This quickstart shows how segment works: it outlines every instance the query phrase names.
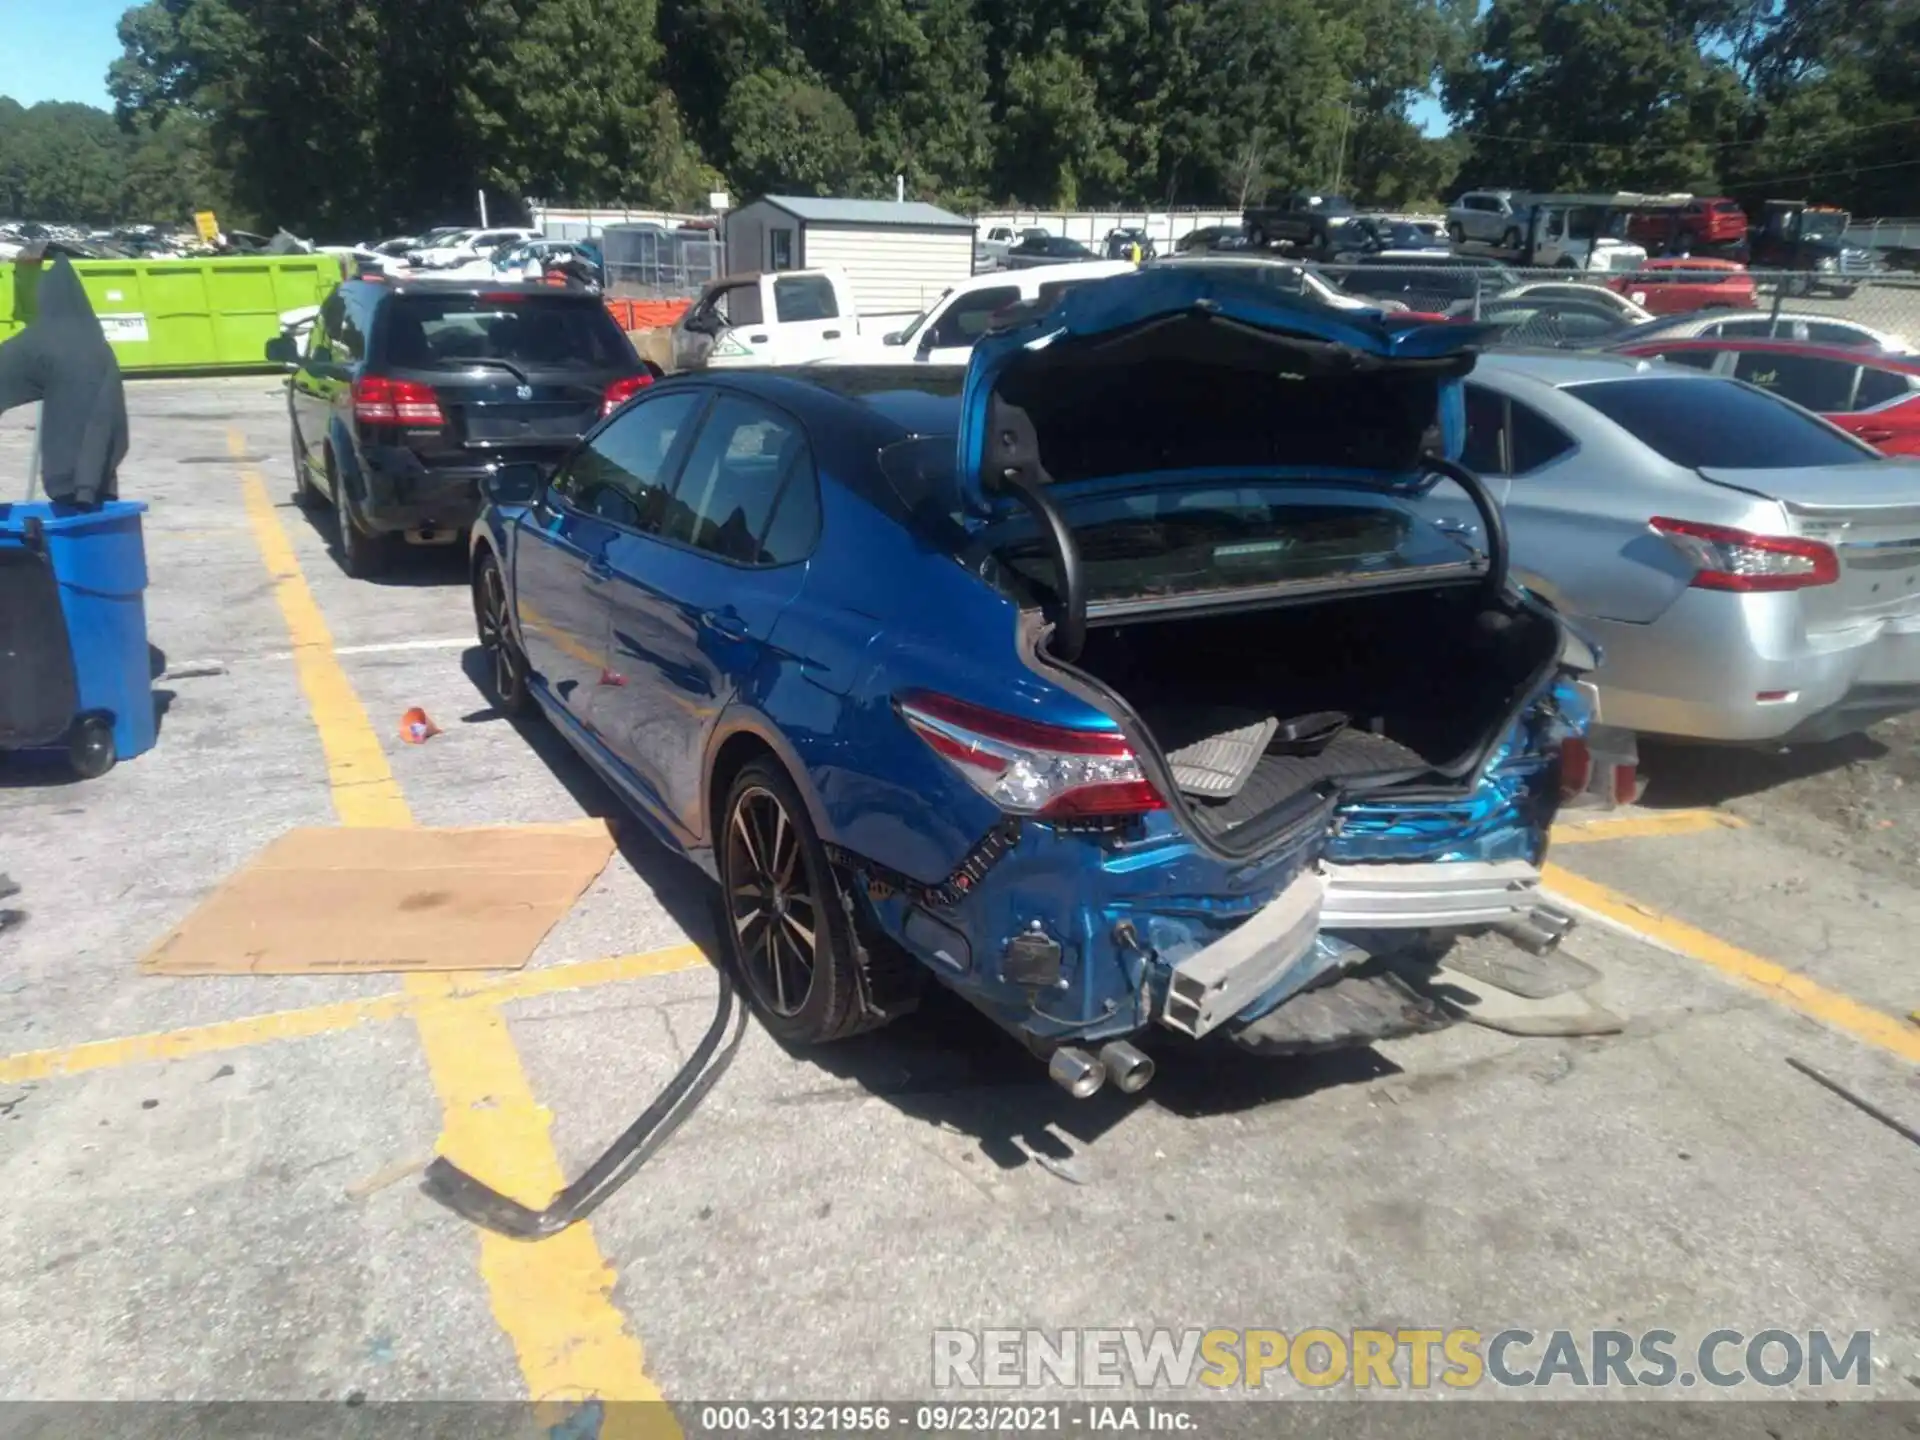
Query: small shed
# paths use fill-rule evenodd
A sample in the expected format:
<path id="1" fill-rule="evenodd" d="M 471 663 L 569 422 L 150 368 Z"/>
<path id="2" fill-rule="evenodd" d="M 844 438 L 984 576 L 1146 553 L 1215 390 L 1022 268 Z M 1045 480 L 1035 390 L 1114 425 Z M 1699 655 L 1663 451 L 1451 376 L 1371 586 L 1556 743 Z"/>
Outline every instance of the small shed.
<path id="1" fill-rule="evenodd" d="M 972 221 L 924 202 L 822 198 L 767 195 L 744 204 L 725 218 L 725 242 L 728 274 L 797 269 L 835 269 L 847 275 L 861 310 L 866 315 L 918 313 L 948 288 L 973 274 L 975 227 Z"/>

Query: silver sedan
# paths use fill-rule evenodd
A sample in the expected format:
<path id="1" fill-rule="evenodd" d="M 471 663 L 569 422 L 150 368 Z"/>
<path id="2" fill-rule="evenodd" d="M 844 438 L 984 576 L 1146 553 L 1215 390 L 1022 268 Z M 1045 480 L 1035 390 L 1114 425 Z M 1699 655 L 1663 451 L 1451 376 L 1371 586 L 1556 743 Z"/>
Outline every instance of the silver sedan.
<path id="1" fill-rule="evenodd" d="M 1549 351 L 1485 354 L 1466 382 L 1468 435 L 1465 459 L 1502 499 L 1516 573 L 1602 648 L 1600 720 L 1608 730 L 1738 742 L 1826 740 L 1920 706 L 1920 463 L 1886 458 L 1805 410 L 1740 382 L 1626 357 Z M 1471 509 L 1447 487 L 1430 498 L 1460 531 L 1475 530 Z"/>

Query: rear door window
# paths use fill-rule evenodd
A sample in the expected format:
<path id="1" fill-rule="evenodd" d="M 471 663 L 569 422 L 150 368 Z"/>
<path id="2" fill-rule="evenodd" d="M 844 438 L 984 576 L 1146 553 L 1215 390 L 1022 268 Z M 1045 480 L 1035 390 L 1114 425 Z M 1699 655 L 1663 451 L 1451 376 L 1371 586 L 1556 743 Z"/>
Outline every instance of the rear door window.
<path id="1" fill-rule="evenodd" d="M 1508 423 L 1508 454 L 1513 474 L 1523 475 L 1547 465 L 1574 449 L 1575 441 L 1550 420 L 1523 402 L 1510 399 Z"/>
<path id="2" fill-rule="evenodd" d="M 935 348 L 971 346 L 985 331 L 992 315 L 1001 309 L 1020 300 L 1020 290 L 1014 286 L 995 286 L 958 295 L 929 332 L 926 343 Z"/>
<path id="3" fill-rule="evenodd" d="M 807 276 L 784 276 L 774 281 L 774 296 L 777 318 L 780 323 L 799 323 L 834 319 L 840 315 L 832 281 L 823 275 Z"/>
<path id="4" fill-rule="evenodd" d="M 1772 337 L 1786 339 L 1795 338 L 1795 322 L 1786 319 L 1776 322 L 1766 317 L 1754 317 L 1746 319 L 1724 321 L 1701 331 L 1700 334 L 1732 338 L 1757 338 Z"/>
<path id="5" fill-rule="evenodd" d="M 1688 349 L 1659 352 L 1658 357 L 1667 363 L 1703 370 L 1713 370 L 1721 352 L 1710 350 L 1694 350 Z"/>
<path id="6" fill-rule="evenodd" d="M 636 530 L 652 530 L 665 512 L 674 461 L 703 397 L 688 393 L 649 397 L 627 408 L 572 458 L 553 484 L 557 495 L 572 508 Z"/>
<path id="7" fill-rule="evenodd" d="M 818 505 L 811 455 L 804 436 L 794 422 L 752 401 L 728 394 L 715 402 L 688 457 L 660 531 L 665 537 L 739 564 L 776 565 L 803 559 L 811 549 L 818 526 Z"/>
<path id="8" fill-rule="evenodd" d="M 1690 468 L 1761 469 L 1864 463 L 1879 459 L 1876 451 L 1758 390 L 1728 380 L 1649 376 L 1644 378 L 1588 382 L 1563 387 L 1562 393 L 1581 400 L 1673 463 Z"/>
<path id="9" fill-rule="evenodd" d="M 1854 410 L 1868 410 L 1914 394 L 1913 378 L 1898 372 L 1863 367 L 1854 401 Z"/>
<path id="10" fill-rule="evenodd" d="M 462 369 L 468 361 L 501 360 L 523 368 L 545 370 L 626 370 L 636 364 L 632 348 L 603 305 L 567 298 L 536 295 L 432 295 L 415 293 L 396 298 L 385 320 L 386 360 L 398 369 Z"/>
<path id="11" fill-rule="evenodd" d="M 1461 461 L 1466 467 L 1482 475 L 1502 475 L 1506 473 L 1504 442 L 1505 397 L 1482 386 L 1470 384 L 1465 386 L 1466 440 Z"/>
<path id="12" fill-rule="evenodd" d="M 1806 323 L 1806 339 L 1816 343 L 1853 347 L 1874 346 L 1877 342 L 1871 334 L 1859 328 L 1838 322 L 1826 321 L 1811 321 Z"/>
<path id="13" fill-rule="evenodd" d="M 1763 388 L 1815 412 L 1834 413 L 1849 410 L 1859 366 L 1815 356 L 1747 350 L 1739 355 L 1734 368 L 1735 378 Z"/>

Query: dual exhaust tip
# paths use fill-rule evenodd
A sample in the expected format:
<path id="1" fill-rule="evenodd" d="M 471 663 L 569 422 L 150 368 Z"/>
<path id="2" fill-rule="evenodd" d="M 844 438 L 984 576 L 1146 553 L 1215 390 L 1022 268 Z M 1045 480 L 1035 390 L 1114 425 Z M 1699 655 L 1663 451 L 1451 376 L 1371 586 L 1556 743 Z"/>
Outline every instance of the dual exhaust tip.
<path id="1" fill-rule="evenodd" d="M 1110 1081 L 1123 1093 L 1136 1094 L 1152 1080 L 1156 1065 L 1149 1056 L 1123 1039 L 1104 1044 L 1096 1056 L 1077 1046 L 1064 1046 L 1054 1051 L 1049 1060 L 1048 1071 L 1050 1078 L 1076 1099 L 1088 1099 Z"/>

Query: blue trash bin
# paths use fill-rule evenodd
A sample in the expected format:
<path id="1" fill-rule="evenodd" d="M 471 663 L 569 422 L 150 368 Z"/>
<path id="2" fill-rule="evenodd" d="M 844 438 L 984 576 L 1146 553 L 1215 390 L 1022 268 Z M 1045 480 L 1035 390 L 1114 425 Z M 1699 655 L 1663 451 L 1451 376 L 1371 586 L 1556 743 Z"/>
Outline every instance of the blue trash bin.
<path id="1" fill-rule="evenodd" d="M 77 701 L 68 734 L 61 738 L 85 773 L 96 773 L 154 747 L 157 730 L 144 602 L 147 575 L 141 517 L 148 507 L 141 501 L 114 501 L 86 511 L 65 503 L 0 504 L 0 547 L 41 547 L 50 563 L 71 656 Z M 112 752 L 100 753 L 110 726 Z"/>

